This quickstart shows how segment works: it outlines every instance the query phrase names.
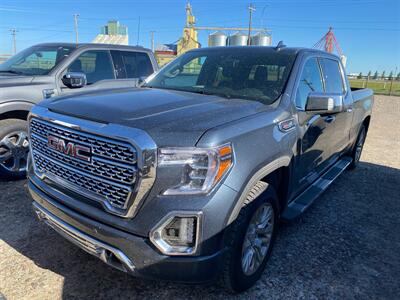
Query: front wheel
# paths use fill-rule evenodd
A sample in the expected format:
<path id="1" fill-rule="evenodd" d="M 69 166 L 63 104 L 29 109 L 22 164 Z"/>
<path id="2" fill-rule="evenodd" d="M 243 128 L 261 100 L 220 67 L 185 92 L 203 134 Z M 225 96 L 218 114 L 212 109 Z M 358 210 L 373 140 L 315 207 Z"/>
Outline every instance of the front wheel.
<path id="1" fill-rule="evenodd" d="M 231 292 L 235 293 L 244 291 L 254 285 L 261 276 L 266 266 L 268 260 L 271 254 L 272 248 L 275 238 L 277 227 L 277 210 L 276 206 L 277 200 L 276 195 L 272 187 L 268 187 L 267 190 L 256 199 L 242 209 L 238 217 L 228 230 L 227 239 L 226 243 L 230 245 L 230 250 L 225 261 L 222 277 L 224 286 Z"/>
<path id="2" fill-rule="evenodd" d="M 5 179 L 17 179 L 26 176 L 27 160 L 29 150 L 28 133 L 28 127 L 26 121 L 18 119 L 7 119 L 0 121 L 0 178 Z"/>

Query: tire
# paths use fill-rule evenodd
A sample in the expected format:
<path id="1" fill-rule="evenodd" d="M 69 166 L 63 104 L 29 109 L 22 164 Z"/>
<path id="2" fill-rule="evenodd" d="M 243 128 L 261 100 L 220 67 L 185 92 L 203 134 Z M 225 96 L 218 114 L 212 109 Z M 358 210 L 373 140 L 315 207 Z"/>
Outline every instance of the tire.
<path id="1" fill-rule="evenodd" d="M 356 168 L 359 163 L 366 137 L 367 133 L 366 126 L 362 125 L 359 132 L 357 139 L 354 145 L 351 154 L 352 160 L 351 164 L 348 167 L 349 170 L 352 170 Z"/>
<path id="2" fill-rule="evenodd" d="M 25 120 L 15 119 L 0 120 L 0 179 L 10 180 L 24 178 L 26 174 L 27 159 L 29 150 L 28 133 L 28 124 Z"/>
<path id="3" fill-rule="evenodd" d="M 246 290 L 254 285 L 261 276 L 269 259 L 276 236 L 278 220 L 277 207 L 277 196 L 272 186 L 268 186 L 266 190 L 250 203 L 241 210 L 237 218 L 226 231 L 224 238 L 224 242 L 229 248 L 223 267 L 220 282 L 230 293 L 238 293 Z M 257 218 L 257 214 L 266 207 L 270 208 L 273 217 L 271 222 L 272 226 L 270 234 L 270 240 L 262 260 L 253 270 L 246 270 L 245 256 L 249 252 L 244 249 L 255 249 L 255 246 L 249 246 L 248 233 L 252 232 L 253 219 Z M 253 250 L 254 258 L 257 251 Z"/>

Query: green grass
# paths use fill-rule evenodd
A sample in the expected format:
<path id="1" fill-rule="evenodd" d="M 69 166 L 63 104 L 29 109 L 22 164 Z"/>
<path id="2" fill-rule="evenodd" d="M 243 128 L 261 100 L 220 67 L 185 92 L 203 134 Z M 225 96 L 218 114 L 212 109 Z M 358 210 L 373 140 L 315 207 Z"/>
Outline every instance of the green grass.
<path id="1" fill-rule="evenodd" d="M 389 95 L 390 89 L 390 81 L 372 80 L 368 80 L 368 84 L 366 87 L 366 80 L 364 79 L 349 79 L 351 87 L 358 88 L 363 88 L 367 87 L 373 90 L 375 94 L 382 94 Z M 393 95 L 400 96 L 400 81 L 393 81 L 392 94 Z"/>

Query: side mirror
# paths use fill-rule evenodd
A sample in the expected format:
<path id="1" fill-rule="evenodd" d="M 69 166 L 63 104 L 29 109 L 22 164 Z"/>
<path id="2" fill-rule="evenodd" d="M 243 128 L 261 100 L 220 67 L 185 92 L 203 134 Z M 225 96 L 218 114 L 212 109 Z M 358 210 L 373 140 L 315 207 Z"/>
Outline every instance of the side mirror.
<path id="1" fill-rule="evenodd" d="M 306 104 L 305 111 L 310 113 L 317 114 L 327 114 L 338 113 L 343 110 L 343 96 L 338 94 L 317 93 L 311 92 L 308 96 Z"/>
<path id="2" fill-rule="evenodd" d="M 69 72 L 65 74 L 62 79 L 63 84 L 69 88 L 80 88 L 84 87 L 87 83 L 87 79 L 85 74 L 80 72 Z"/>

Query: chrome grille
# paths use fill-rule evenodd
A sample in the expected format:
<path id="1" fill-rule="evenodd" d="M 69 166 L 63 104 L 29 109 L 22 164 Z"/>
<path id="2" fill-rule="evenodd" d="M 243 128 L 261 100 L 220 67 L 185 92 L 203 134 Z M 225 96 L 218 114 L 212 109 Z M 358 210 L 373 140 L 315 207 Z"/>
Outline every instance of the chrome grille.
<path id="1" fill-rule="evenodd" d="M 92 146 L 92 154 L 123 162 L 136 163 L 137 157 L 135 149 L 130 145 L 122 143 L 116 143 L 110 140 L 89 134 L 85 134 L 74 130 L 40 120 L 36 119 L 31 119 L 31 132 L 36 134 L 45 138 L 50 134 L 55 136 L 82 143 L 82 144 Z"/>
<path id="2" fill-rule="evenodd" d="M 82 171 L 86 171 L 94 175 L 100 176 L 108 179 L 112 179 L 118 181 L 122 183 L 134 183 L 135 179 L 136 169 L 134 166 L 124 166 L 101 159 L 94 157 L 92 159 L 92 163 L 90 164 L 55 151 L 47 146 L 47 142 L 43 139 L 35 135 L 31 135 L 31 141 L 32 147 L 38 152 L 53 159 L 61 161 L 67 165 L 74 167 Z"/>
<path id="3" fill-rule="evenodd" d="M 83 132 L 36 118 L 32 118 L 30 122 L 31 144 L 33 162 L 37 171 L 65 182 L 67 188 L 70 187 L 75 191 L 95 200 L 102 201 L 106 201 L 110 205 L 115 208 L 123 210 L 127 209 L 128 203 L 136 184 L 138 180 L 137 161 L 137 153 L 135 148 L 130 144 L 112 139 L 108 139 L 95 135 L 89 133 Z M 47 140 L 49 135 L 60 138 L 87 146 L 91 149 L 91 161 L 89 162 L 78 159 L 57 151 L 47 145 Z"/>

